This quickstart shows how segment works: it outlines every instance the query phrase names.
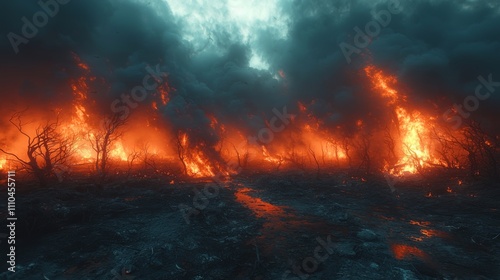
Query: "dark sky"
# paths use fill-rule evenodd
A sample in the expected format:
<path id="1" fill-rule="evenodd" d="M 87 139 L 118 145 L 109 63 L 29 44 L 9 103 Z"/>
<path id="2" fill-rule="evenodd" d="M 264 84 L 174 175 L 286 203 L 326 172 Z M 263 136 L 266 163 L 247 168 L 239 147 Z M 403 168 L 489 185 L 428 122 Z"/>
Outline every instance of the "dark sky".
<path id="1" fill-rule="evenodd" d="M 366 119 L 384 109 L 382 101 L 369 92 L 362 68 L 368 64 L 373 64 L 396 76 L 413 106 L 440 116 L 455 103 L 462 104 L 465 97 L 472 95 L 479 84 L 478 75 L 500 82 L 500 7 L 500 2 L 491 0 L 463 1 L 379 1 L 274 1 L 276 14 L 269 16 L 277 20 L 257 23 L 250 28 L 251 41 L 238 34 L 237 26 L 224 21 L 225 10 L 217 6 L 204 15 L 203 22 L 212 24 L 206 26 L 188 25 L 194 17 L 175 15 L 168 1 L 96 0 L 66 0 L 67 4 L 58 4 L 58 9 L 27 43 L 19 43 L 17 55 L 11 43 L 13 33 L 23 37 L 23 16 L 33 23 L 33 14 L 44 10 L 34 1 L 2 1 L 0 5 L 0 53 L 2 110 L 24 106 L 29 99 L 33 106 L 47 108 L 72 99 L 72 94 L 68 87 L 68 80 L 82 74 L 82 70 L 74 65 L 73 52 L 90 66 L 92 74 L 98 78 L 89 94 L 90 98 L 97 101 L 96 109 L 109 114 L 111 101 L 142 83 L 146 66 L 160 65 L 161 70 L 168 73 L 168 82 L 175 89 L 168 104 L 160 109 L 167 120 L 176 128 L 198 131 L 200 137 L 213 137 L 209 142 L 218 140 L 210 132 L 208 115 L 215 115 L 222 122 L 237 125 L 250 135 L 265 126 L 265 120 L 271 118 L 273 108 L 282 109 L 285 105 L 290 112 L 297 112 L 297 102 L 303 102 L 327 130 L 340 125 L 346 129 L 358 119 Z M 363 30 L 373 18 L 372 11 L 387 11 L 390 5 L 398 8 L 386 25 L 370 41 L 368 46 L 351 55 L 349 63 L 339 46 L 343 43 L 355 46 L 356 26 Z M 470 115 L 492 129 L 497 127 L 500 86 L 490 97 L 480 103 L 479 108 Z M 286 24 L 286 36 L 277 36 L 274 26 L 279 24 Z M 256 53 L 267 66 L 255 68 L 251 61 Z M 203 40 L 190 39 L 185 35 L 198 33 Z M 224 6 L 226 1 L 212 1 Z M 278 75 L 278 70 L 283 70 L 284 78 Z M 193 11 L 202 9 L 192 4 Z"/>

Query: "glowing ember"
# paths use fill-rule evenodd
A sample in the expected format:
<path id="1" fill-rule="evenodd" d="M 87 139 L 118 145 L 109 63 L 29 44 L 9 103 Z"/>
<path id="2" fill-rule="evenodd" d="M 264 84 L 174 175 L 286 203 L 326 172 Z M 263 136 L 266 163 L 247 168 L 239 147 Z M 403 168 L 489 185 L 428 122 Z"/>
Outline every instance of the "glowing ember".
<path id="1" fill-rule="evenodd" d="M 159 92 L 160 96 L 160 100 L 162 105 L 166 105 L 169 102 L 170 98 L 169 93 L 176 89 L 170 87 L 168 84 L 168 83 L 165 82 L 158 87 L 157 92 Z"/>
<path id="2" fill-rule="evenodd" d="M 4 167 L 6 167 L 7 162 L 6 158 L 0 158 L 0 169 L 4 169 Z"/>
<path id="3" fill-rule="evenodd" d="M 427 237 L 438 237 L 443 236 L 443 232 L 442 234 L 440 231 L 429 229 L 422 229 L 420 230 L 421 234 L 422 234 Z"/>
<path id="4" fill-rule="evenodd" d="M 407 245 L 399 244 L 392 244 L 391 246 L 391 250 L 394 256 L 397 260 L 401 260 L 408 259 L 414 257 L 421 259 L 426 259 L 428 258 L 427 254 L 420 249 L 416 247 Z"/>
<path id="5" fill-rule="evenodd" d="M 418 221 L 410 220 L 410 224 L 415 225 L 416 225 L 420 226 L 425 227 L 430 225 L 430 222 L 424 221 Z"/>

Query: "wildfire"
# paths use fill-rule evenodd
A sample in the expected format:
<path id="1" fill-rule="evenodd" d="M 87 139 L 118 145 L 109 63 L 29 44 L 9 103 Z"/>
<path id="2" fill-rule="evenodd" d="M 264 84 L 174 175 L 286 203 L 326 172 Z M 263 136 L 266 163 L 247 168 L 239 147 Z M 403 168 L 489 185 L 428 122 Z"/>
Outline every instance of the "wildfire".
<path id="1" fill-rule="evenodd" d="M 406 96 L 398 86 L 397 78 L 372 65 L 364 67 L 364 71 L 370 82 L 371 91 L 377 94 L 391 112 L 386 131 L 374 131 L 370 129 L 375 122 L 360 117 L 353 119 L 348 123 L 340 123 L 333 126 L 312 111 L 321 100 L 298 100 L 293 118 L 284 125 L 275 122 L 275 117 L 265 123 L 273 133 L 272 137 L 279 140 L 264 144 L 252 144 L 246 137 L 246 129 L 238 127 L 217 118 L 217 114 L 205 112 L 212 138 L 202 140 L 196 128 L 191 128 L 172 134 L 177 136 L 177 143 L 166 151 L 161 149 L 160 157 L 172 159 L 177 156 L 176 162 L 182 165 L 186 174 L 192 177 L 213 177 L 219 172 L 232 172 L 232 167 L 225 163 L 237 162 L 239 168 L 252 164 L 250 160 L 259 161 L 256 165 L 267 162 L 259 168 L 272 164 L 277 167 L 306 169 L 313 168 L 319 172 L 335 167 L 363 167 L 370 171 L 375 168 L 396 176 L 416 173 L 435 165 L 456 166 L 455 162 L 443 156 L 448 144 L 433 140 L 446 133 L 446 129 L 439 130 L 435 118 L 409 106 Z M 73 163 L 88 163 L 96 160 L 100 150 L 96 141 L 105 137 L 94 120 L 100 118 L 93 109 L 96 101 L 91 94 L 93 83 L 97 78 L 93 76 L 91 67 L 74 54 L 74 61 L 81 75 L 71 78 L 69 85 L 73 98 L 69 104 L 69 110 L 60 121 L 59 132 L 66 138 L 70 139 L 75 156 L 71 159 Z M 117 161 L 126 161 L 130 164 L 140 157 L 146 167 L 153 148 L 148 143 L 152 131 L 160 130 L 159 124 L 165 121 L 159 112 L 171 99 L 170 93 L 176 90 L 163 81 L 156 90 L 150 103 L 135 111 L 134 116 L 144 116 L 146 121 L 128 120 L 127 125 L 136 125 L 126 129 L 127 137 L 116 136 L 105 149 L 108 158 Z M 165 137 L 155 137 L 155 143 L 163 146 Z M 6 168 L 7 160 L 0 158 L 0 168 Z M 279 74 L 285 80 L 287 75 L 280 69 Z M 446 191 L 455 192 L 455 186 L 453 186 Z M 487 146 L 493 145 L 485 139 Z M 428 192 L 427 197 L 434 196 Z"/>
<path id="2" fill-rule="evenodd" d="M 269 152 L 267 148 L 263 145 L 262 146 L 262 155 L 266 161 L 273 163 L 279 163 L 283 161 L 281 156 L 272 156 Z"/>
<path id="3" fill-rule="evenodd" d="M 75 54 L 72 54 L 76 64 L 83 73 L 81 76 L 71 81 L 71 88 L 74 96 L 73 105 L 73 115 L 70 121 L 62 126 L 61 131 L 66 136 L 75 135 L 75 140 L 73 146 L 77 159 L 83 162 L 88 162 L 92 160 L 95 153 L 88 139 L 95 135 L 95 130 L 89 123 L 91 116 L 87 108 L 88 94 L 90 88 L 89 84 L 96 79 L 91 73 L 91 68 Z M 126 161 L 127 157 L 123 143 L 119 140 L 112 148 L 109 154 L 111 159 Z"/>
<path id="4" fill-rule="evenodd" d="M 87 111 L 85 104 L 87 100 L 87 94 L 89 90 L 89 82 L 93 81 L 96 77 L 91 76 L 89 66 L 82 61 L 76 54 L 72 55 L 78 67 L 83 71 L 84 75 L 71 81 L 71 88 L 74 96 L 73 105 L 73 113 L 70 121 L 62 125 L 61 129 L 61 133 L 67 137 L 75 136 L 75 140 L 72 148 L 75 152 L 77 157 L 83 161 L 90 161 L 93 155 L 93 150 L 86 140 L 87 134 L 92 131 L 88 123 L 90 117 Z"/>
<path id="5" fill-rule="evenodd" d="M 408 110 L 406 102 L 406 96 L 398 92 L 396 88 L 397 80 L 395 76 L 387 75 L 381 70 L 371 65 L 364 68 L 366 74 L 369 78 L 375 91 L 388 100 L 388 106 L 394 110 L 396 117 L 397 130 L 399 133 L 399 157 L 395 166 L 387 166 L 385 171 L 389 171 L 392 175 L 402 175 L 406 173 L 415 173 L 421 168 L 431 163 L 437 163 L 435 159 L 431 156 L 431 149 L 428 141 L 423 140 L 430 134 L 431 122 L 432 117 L 425 117 L 421 112 L 414 110 Z"/>
<path id="6" fill-rule="evenodd" d="M 128 157 L 124 147 L 123 146 L 122 142 L 117 142 L 117 144 L 115 144 L 113 148 L 110 152 L 110 157 L 112 158 L 119 159 L 126 162 Z"/>
<path id="7" fill-rule="evenodd" d="M 398 119 L 403 151 L 403 157 L 398 161 L 398 165 L 402 165 L 400 172 L 416 173 L 420 167 L 423 167 L 427 162 L 432 162 L 429 146 L 424 143 L 421 136 L 429 134 L 428 133 L 425 122 L 419 112 L 414 112 L 413 114 L 409 114 L 403 107 L 397 107 L 396 112 Z"/>
<path id="8" fill-rule="evenodd" d="M 212 165 L 211 161 L 203 152 L 199 147 L 191 147 L 187 133 L 180 133 L 179 154 L 185 166 L 188 175 L 194 177 L 211 177 L 215 176 L 215 169 Z"/>

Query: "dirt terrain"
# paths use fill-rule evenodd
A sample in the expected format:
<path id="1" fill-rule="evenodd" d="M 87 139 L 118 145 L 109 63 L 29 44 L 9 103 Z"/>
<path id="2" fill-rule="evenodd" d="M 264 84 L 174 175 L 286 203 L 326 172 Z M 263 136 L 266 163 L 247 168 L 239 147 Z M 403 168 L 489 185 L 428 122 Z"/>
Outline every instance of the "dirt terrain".
<path id="1" fill-rule="evenodd" d="M 198 200 L 207 181 L 172 178 L 167 176 L 117 179 L 98 187 L 88 180 L 76 178 L 55 184 L 52 188 L 40 189 L 29 183 L 18 183 L 16 198 L 18 216 L 16 273 L 0 273 L 1 279 L 209 279 L 500 279 L 500 214 L 499 210 L 500 188 L 498 182 L 474 181 L 454 178 L 445 180 L 416 178 L 395 183 L 394 192 L 383 177 L 365 177 L 344 173 L 315 175 L 299 172 L 264 174 L 254 172 L 233 177 L 206 199 Z M 6 199 L 2 199 L 2 220 L 6 215 Z M 189 216 L 187 210 L 196 207 L 203 209 Z M 2 242 L 2 252 L 7 251 L 6 242 Z"/>

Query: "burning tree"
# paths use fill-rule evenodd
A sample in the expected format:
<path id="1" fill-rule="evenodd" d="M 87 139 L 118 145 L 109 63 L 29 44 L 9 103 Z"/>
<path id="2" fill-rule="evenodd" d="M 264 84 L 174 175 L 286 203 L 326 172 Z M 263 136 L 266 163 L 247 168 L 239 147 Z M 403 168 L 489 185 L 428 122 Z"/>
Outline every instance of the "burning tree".
<path id="1" fill-rule="evenodd" d="M 26 154 L 25 159 L 20 155 L 5 150 L 0 147 L 0 151 L 12 157 L 20 164 L 22 168 L 36 177 L 41 186 L 46 186 L 49 178 L 53 175 L 57 175 L 58 170 L 65 169 L 69 164 L 69 160 L 73 152 L 73 144 L 76 137 L 69 135 L 64 136 L 58 131 L 59 125 L 59 118 L 52 122 L 48 122 L 37 127 L 33 134 L 28 133 L 25 128 L 27 124 L 21 120 L 23 112 L 19 112 L 14 114 L 10 119 L 10 123 L 16 128 L 19 133 L 27 139 Z"/>
<path id="2" fill-rule="evenodd" d="M 177 150 L 177 155 L 182 165 L 184 174 L 195 177 L 212 177 L 219 173 L 223 174 L 227 174 L 226 165 L 219 151 L 216 150 L 214 146 L 211 146 L 203 141 L 199 143 L 193 143 L 187 133 L 179 131 L 174 139 Z"/>
<path id="3" fill-rule="evenodd" d="M 100 178 L 100 179 L 104 179 L 108 171 L 108 164 L 110 156 L 111 149 L 113 144 L 123 135 L 119 132 L 119 128 L 125 125 L 126 121 L 121 119 L 119 115 L 115 114 L 110 118 L 106 118 L 101 124 L 99 129 L 88 134 L 88 139 L 90 143 L 92 148 L 95 152 L 95 159 L 94 161 L 95 169 Z"/>

